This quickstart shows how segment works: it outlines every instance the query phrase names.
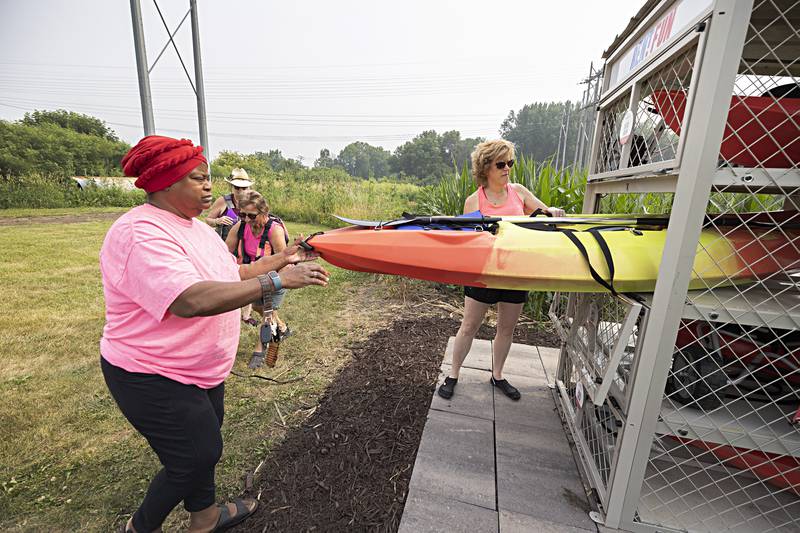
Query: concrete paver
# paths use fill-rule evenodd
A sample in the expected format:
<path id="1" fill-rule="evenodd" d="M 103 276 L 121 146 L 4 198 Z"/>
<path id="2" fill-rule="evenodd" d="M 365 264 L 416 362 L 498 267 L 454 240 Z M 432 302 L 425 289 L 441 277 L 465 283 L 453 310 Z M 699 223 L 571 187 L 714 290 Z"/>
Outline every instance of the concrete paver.
<path id="1" fill-rule="evenodd" d="M 469 504 L 454 500 L 445 496 L 420 489 L 417 489 L 410 493 L 406 503 L 398 533 L 428 533 L 438 532 L 447 533 L 451 532 L 476 533 L 498 533 L 498 516 L 495 510 Z"/>
<path id="2" fill-rule="evenodd" d="M 527 469 L 536 474 L 568 475 L 574 473 L 576 469 L 569 444 L 561 430 L 556 431 L 517 424 L 503 420 L 495 419 L 496 458 L 498 466 L 498 475 L 501 474 L 499 467 L 503 462 L 508 461 L 514 470 Z"/>
<path id="3" fill-rule="evenodd" d="M 493 387 L 494 391 L 494 412 L 495 418 L 517 424 L 540 428 L 555 432 L 563 431 L 561 421 L 552 398 L 552 392 L 543 377 L 529 377 L 504 374 L 505 378 L 514 386 L 519 389 L 522 397 L 519 401 L 514 401 L 508 398 L 499 390 Z"/>
<path id="4" fill-rule="evenodd" d="M 430 409 L 455 413 L 477 417 L 490 421 L 494 420 L 493 397 L 492 387 L 489 381 L 491 374 L 488 370 L 478 370 L 470 368 L 461 368 L 458 381 L 453 397 L 447 400 L 434 393 Z M 437 389 L 449 373 L 450 365 L 443 362 L 441 375 L 437 384 Z"/>
<path id="5" fill-rule="evenodd" d="M 498 503 L 499 509 L 520 513 L 570 526 L 581 527 L 594 527 L 588 516 L 590 509 L 577 474 L 571 452 L 562 430 L 555 431 L 524 426 L 497 419 L 495 423 Z"/>
<path id="6" fill-rule="evenodd" d="M 504 376 L 507 374 L 532 377 L 541 377 L 546 380 L 546 375 L 543 369 L 537 347 L 518 344 L 512 344 L 503 369 Z"/>
<path id="7" fill-rule="evenodd" d="M 597 530 L 590 530 L 569 526 L 559 523 L 505 510 L 501 510 L 499 516 L 499 529 L 504 533 L 587 533 Z"/>
<path id="8" fill-rule="evenodd" d="M 550 383 L 554 383 L 557 368 L 557 364 L 561 349 L 549 347 L 537 347 L 538 349 L 542 364 L 547 374 L 549 384 Z"/>
<path id="9" fill-rule="evenodd" d="M 492 365 L 492 358 L 491 341 L 479 339 L 475 339 L 462 365 L 463 368 L 471 368 L 479 370 L 486 370 L 491 371 Z M 451 364 L 453 351 L 454 337 L 450 337 L 447 346 L 443 363 Z"/>
<path id="10" fill-rule="evenodd" d="M 512 401 L 488 383 L 491 366 L 491 341 L 475 340 L 461 372 L 454 396 L 448 401 L 434 394 L 416 460 L 400 529 L 405 533 L 420 531 L 451 531 L 548 532 L 597 533 L 597 527 L 588 517 L 590 508 L 548 383 L 554 381 L 559 349 L 512 345 L 503 374 L 522 394 L 521 401 Z M 449 338 L 439 383 L 449 372 L 454 338 Z"/>
<path id="11" fill-rule="evenodd" d="M 409 488 L 411 495 L 418 488 L 428 492 L 442 495 L 454 500 L 491 509 L 496 507 L 494 444 L 494 433 L 492 421 L 440 411 L 430 410 L 418 452 Z"/>

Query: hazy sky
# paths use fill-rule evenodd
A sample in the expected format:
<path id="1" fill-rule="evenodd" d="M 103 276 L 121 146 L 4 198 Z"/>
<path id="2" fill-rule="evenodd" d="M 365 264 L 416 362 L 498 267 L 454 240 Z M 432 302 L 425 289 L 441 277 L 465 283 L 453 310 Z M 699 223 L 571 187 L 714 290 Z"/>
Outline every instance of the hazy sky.
<path id="1" fill-rule="evenodd" d="M 300 157 L 311 165 L 323 147 L 335 154 L 345 145 L 358 139 L 391 150 L 426 129 L 461 131 L 463 136 L 497 137 L 499 126 L 508 113 L 534 101 L 577 100 L 582 90 L 578 83 L 639 8 L 644 0 L 494 0 L 405 0 L 398 2 L 355 0 L 310 1 L 198 0 L 211 156 L 224 149 L 248 153 L 278 148 L 288 157 Z M 0 0 L 0 119 L 16 120 L 29 110 L 62 108 L 95 116 L 107 122 L 124 140 L 134 144 L 143 134 L 132 34 L 130 4 L 128 0 Z M 157 133 L 198 140 L 195 96 L 173 50 L 169 47 L 150 75 Z M 167 42 L 167 34 L 152 0 L 141 0 L 148 59 L 150 65 Z M 188 10 L 189 0 L 157 0 L 172 31 Z M 189 17 L 174 38 L 189 71 L 193 73 Z"/>

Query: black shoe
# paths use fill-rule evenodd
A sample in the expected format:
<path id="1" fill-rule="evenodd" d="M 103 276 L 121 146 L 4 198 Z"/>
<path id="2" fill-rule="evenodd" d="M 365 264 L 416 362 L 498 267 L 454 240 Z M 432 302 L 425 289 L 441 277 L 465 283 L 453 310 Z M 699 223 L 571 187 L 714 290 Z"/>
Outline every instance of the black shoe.
<path id="1" fill-rule="evenodd" d="M 505 379 L 497 380 L 492 377 L 491 380 L 492 385 L 498 388 L 507 396 L 513 400 L 518 401 L 521 397 L 519 390 L 514 387 Z"/>
<path id="2" fill-rule="evenodd" d="M 442 398 L 446 399 L 450 399 L 454 393 L 454 389 L 457 383 L 458 379 L 450 377 L 446 377 L 442 385 L 438 388 L 438 393 Z"/>

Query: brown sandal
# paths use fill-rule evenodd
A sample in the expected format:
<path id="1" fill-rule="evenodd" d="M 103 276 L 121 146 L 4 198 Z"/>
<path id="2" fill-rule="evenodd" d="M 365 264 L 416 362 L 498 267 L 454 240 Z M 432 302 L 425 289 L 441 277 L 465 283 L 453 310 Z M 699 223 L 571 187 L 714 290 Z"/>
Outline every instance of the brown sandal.
<path id="1" fill-rule="evenodd" d="M 257 501 L 253 509 L 249 509 L 242 498 L 238 498 L 233 502 L 236 507 L 236 514 L 231 516 L 227 504 L 219 504 L 220 510 L 220 514 L 217 523 L 212 531 L 215 532 L 225 531 L 240 523 L 252 515 L 259 505 Z"/>

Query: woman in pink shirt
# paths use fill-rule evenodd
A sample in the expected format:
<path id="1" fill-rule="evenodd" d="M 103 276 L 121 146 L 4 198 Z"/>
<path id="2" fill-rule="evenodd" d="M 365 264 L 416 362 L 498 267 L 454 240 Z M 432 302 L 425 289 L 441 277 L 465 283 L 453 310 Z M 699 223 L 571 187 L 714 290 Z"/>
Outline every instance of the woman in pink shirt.
<path id="1" fill-rule="evenodd" d="M 490 305 L 497 304 L 498 308 L 496 336 L 492 345 L 492 372 L 491 383 L 511 399 L 519 400 L 521 393 L 503 377 L 503 367 L 511 345 L 516 324 L 527 296 L 527 291 L 469 287 L 465 287 L 464 318 L 455 339 L 451 369 L 437 393 L 446 400 L 452 397 L 459 375 L 460 369 L 471 347 L 472 342 Z M 509 183 L 509 175 L 514 163 L 514 147 L 511 142 L 501 139 L 479 143 L 471 155 L 473 176 L 479 186 L 477 191 L 465 200 L 464 213 L 472 213 L 479 210 L 484 216 L 502 216 L 529 215 L 539 208 L 555 216 L 564 216 L 564 210 L 557 208 L 548 207 L 522 185 Z"/>
<path id="2" fill-rule="evenodd" d="M 257 502 L 249 498 L 218 506 L 215 502 L 214 470 L 222 451 L 221 425 L 223 418 L 224 381 L 233 365 L 239 338 L 239 308 L 259 298 L 266 307 L 277 290 L 327 284 L 328 273 L 296 244 L 275 255 L 249 265 L 238 265 L 216 232 L 195 217 L 210 207 L 212 198 L 208 165 L 201 148 L 188 141 L 149 135 L 136 144 L 121 161 L 126 175 L 137 177 L 136 186 L 147 191 L 147 202 L 121 216 L 108 231 L 99 255 L 106 307 L 106 322 L 100 344 L 102 370 L 110 391 L 125 417 L 148 441 L 164 467 L 151 482 L 143 502 L 122 530 L 140 532 L 160 531 L 163 520 L 180 501 L 190 513 L 190 532 L 222 531 L 253 513 Z M 292 263 L 295 268 L 281 270 Z"/>

